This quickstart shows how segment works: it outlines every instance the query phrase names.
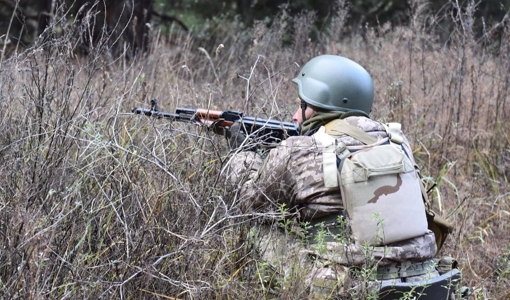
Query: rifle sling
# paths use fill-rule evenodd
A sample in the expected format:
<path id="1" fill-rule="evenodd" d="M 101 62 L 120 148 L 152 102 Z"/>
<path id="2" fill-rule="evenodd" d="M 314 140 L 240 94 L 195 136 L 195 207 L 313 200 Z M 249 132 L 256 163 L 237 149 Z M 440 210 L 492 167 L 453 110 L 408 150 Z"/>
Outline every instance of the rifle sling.
<path id="1" fill-rule="evenodd" d="M 362 142 L 367 145 L 371 145 L 377 142 L 377 139 L 371 136 L 367 133 L 359 128 L 350 124 L 346 121 L 342 119 L 337 119 L 332 121 L 325 125 L 326 133 L 334 135 L 338 135 L 345 134 L 350 136 Z"/>

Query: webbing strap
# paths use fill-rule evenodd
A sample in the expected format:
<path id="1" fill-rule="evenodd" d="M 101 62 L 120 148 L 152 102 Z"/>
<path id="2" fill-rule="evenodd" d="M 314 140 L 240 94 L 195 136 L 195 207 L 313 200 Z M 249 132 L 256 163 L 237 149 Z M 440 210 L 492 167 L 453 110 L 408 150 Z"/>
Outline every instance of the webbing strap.
<path id="1" fill-rule="evenodd" d="M 309 225 L 313 227 L 315 227 L 320 224 L 327 226 L 337 225 L 339 218 L 341 219 L 345 217 L 344 216 L 345 211 L 341 209 L 341 211 L 331 213 L 327 215 L 310 220 Z"/>
<path id="2" fill-rule="evenodd" d="M 344 134 L 348 135 L 362 142 L 367 145 L 373 144 L 377 142 L 377 139 L 371 136 L 367 133 L 361 129 L 348 123 L 348 122 L 342 119 L 337 119 L 332 121 L 325 125 L 326 133 L 335 135 Z"/>
<path id="3" fill-rule="evenodd" d="M 432 260 L 428 260 L 423 262 L 415 262 L 409 261 L 395 262 L 385 266 L 377 267 L 377 280 L 385 280 L 410 277 L 422 275 L 429 274 L 435 271 L 435 262 Z"/>
<path id="4" fill-rule="evenodd" d="M 344 218 L 344 211 L 340 211 L 321 217 L 310 220 L 310 225 L 307 229 L 308 236 L 310 237 L 309 242 L 310 244 L 314 244 L 318 242 L 315 238 L 319 233 L 321 231 L 327 233 L 324 237 L 324 242 L 330 242 L 335 241 L 335 237 L 337 237 L 345 233 L 345 229 L 340 220 Z"/>

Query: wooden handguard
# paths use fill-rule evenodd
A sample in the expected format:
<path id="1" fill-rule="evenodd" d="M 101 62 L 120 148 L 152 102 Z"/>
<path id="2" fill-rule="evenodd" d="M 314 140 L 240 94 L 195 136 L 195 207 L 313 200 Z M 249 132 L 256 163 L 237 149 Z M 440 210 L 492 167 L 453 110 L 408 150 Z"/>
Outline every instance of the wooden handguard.
<path id="1" fill-rule="evenodd" d="M 222 119 L 223 111 L 215 110 L 201 109 L 197 109 L 196 112 L 195 119 L 201 123 L 205 125 L 210 126 L 214 124 L 217 126 L 224 127 L 230 127 L 233 125 L 233 121 L 230 121 Z"/>

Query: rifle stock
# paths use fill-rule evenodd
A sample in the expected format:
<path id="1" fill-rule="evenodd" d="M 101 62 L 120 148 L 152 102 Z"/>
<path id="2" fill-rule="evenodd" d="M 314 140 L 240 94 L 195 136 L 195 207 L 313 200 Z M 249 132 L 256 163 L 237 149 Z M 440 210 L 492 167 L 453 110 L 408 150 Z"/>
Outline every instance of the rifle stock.
<path id="1" fill-rule="evenodd" d="M 159 111 L 156 100 L 151 101 L 152 105 L 151 109 L 134 107 L 131 111 L 135 114 L 142 114 L 151 117 L 168 119 L 171 121 L 177 121 L 190 122 L 203 125 L 212 130 L 217 134 L 223 135 L 228 137 L 230 127 L 237 121 L 242 123 L 241 129 L 244 134 L 248 135 L 252 138 L 256 138 L 261 140 L 265 143 L 277 143 L 285 139 L 290 136 L 296 136 L 300 134 L 298 128 L 294 123 L 268 119 L 262 119 L 254 117 L 245 117 L 242 112 L 236 111 L 226 111 L 212 110 L 201 108 L 197 109 L 185 108 L 177 108 L 175 114 Z"/>

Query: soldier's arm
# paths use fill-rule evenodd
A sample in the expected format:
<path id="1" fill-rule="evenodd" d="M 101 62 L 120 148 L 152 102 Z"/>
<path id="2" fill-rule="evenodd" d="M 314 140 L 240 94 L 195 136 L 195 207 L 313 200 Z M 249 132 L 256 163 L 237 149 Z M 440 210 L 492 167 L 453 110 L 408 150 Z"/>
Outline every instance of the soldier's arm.
<path id="1" fill-rule="evenodd" d="M 256 153 L 247 151 L 237 153 L 231 159 L 228 171 L 228 180 L 237 196 L 237 200 L 241 208 L 244 212 L 263 211 L 276 211 L 279 204 L 284 203 L 289 205 L 293 195 L 294 179 L 288 168 L 291 157 L 291 149 L 287 147 L 285 142 L 282 143 L 269 151 L 264 159 Z"/>

